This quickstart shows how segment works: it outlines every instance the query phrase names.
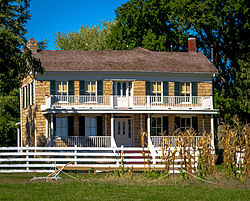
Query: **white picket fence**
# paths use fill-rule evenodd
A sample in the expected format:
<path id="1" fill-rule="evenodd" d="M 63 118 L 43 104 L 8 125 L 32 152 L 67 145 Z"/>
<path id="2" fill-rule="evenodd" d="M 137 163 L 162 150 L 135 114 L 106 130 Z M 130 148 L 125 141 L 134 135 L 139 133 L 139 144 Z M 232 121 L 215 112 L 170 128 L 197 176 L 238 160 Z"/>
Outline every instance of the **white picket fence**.
<path id="1" fill-rule="evenodd" d="M 20 148 L 14 147 L 0 147 L 0 173 L 17 172 L 52 172 L 59 167 L 61 167 L 69 162 L 74 162 L 66 168 L 73 170 L 88 170 L 92 168 L 99 170 L 113 170 L 122 166 L 125 168 L 133 168 L 133 170 L 142 170 L 149 167 L 163 170 L 165 166 L 161 157 L 162 153 L 160 149 L 155 149 L 153 158 L 148 148 L 143 153 L 143 148 L 133 147 L 102 148 L 88 147 L 76 147 L 24 147 Z M 178 150 L 176 156 L 176 163 L 172 172 L 179 173 L 179 169 L 181 168 L 181 160 L 178 156 Z M 193 160 L 198 161 L 198 151 L 193 150 L 194 158 Z M 195 163 L 193 167 L 196 168 L 197 164 Z"/>

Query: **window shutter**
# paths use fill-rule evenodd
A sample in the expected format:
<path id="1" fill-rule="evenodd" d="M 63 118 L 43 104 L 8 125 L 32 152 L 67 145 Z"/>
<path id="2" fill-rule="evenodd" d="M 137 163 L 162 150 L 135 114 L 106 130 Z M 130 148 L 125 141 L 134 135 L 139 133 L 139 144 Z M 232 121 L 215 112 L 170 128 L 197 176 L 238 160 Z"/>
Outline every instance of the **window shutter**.
<path id="1" fill-rule="evenodd" d="M 97 81 L 97 95 L 101 95 L 102 97 L 103 93 L 103 82 L 104 81 L 101 80 Z"/>
<path id="2" fill-rule="evenodd" d="M 103 134 L 103 132 L 102 129 L 103 131 L 102 126 L 102 116 L 97 116 L 97 136 L 102 136 Z"/>
<path id="3" fill-rule="evenodd" d="M 166 81 L 164 81 L 163 84 L 163 96 L 169 96 L 169 83 Z M 169 97 L 163 97 L 164 101 L 164 103 L 168 103 L 169 101 Z"/>
<path id="4" fill-rule="evenodd" d="M 145 130 L 147 133 L 147 115 L 145 118 Z"/>
<path id="5" fill-rule="evenodd" d="M 69 116 L 68 119 L 68 136 L 74 136 L 74 116 Z"/>
<path id="6" fill-rule="evenodd" d="M 180 117 L 175 117 L 175 129 L 180 128 Z"/>
<path id="7" fill-rule="evenodd" d="M 192 102 L 193 104 L 197 104 L 198 100 L 197 102 L 197 97 L 195 96 L 198 96 L 198 87 L 197 82 L 192 82 L 192 93 L 191 91 L 192 95 L 191 93 L 192 97 Z"/>
<path id="8" fill-rule="evenodd" d="M 146 81 L 146 95 L 151 95 L 151 82 L 150 81 Z"/>
<path id="9" fill-rule="evenodd" d="M 56 81 L 55 80 L 51 80 L 50 83 L 50 95 L 56 95 Z"/>
<path id="10" fill-rule="evenodd" d="M 198 117 L 194 116 L 193 118 L 192 116 L 192 126 L 195 132 L 198 134 Z"/>
<path id="11" fill-rule="evenodd" d="M 57 116 L 53 115 L 53 128 L 55 132 L 52 133 L 55 135 L 56 135 L 56 117 Z"/>
<path id="12" fill-rule="evenodd" d="M 79 95 L 85 95 L 85 81 L 84 80 L 80 80 L 79 83 Z"/>
<path id="13" fill-rule="evenodd" d="M 79 136 L 85 136 L 85 117 L 83 116 L 79 116 Z"/>
<path id="14" fill-rule="evenodd" d="M 70 80 L 69 82 L 68 80 L 68 95 L 74 95 L 74 80 Z"/>
<path id="15" fill-rule="evenodd" d="M 166 116 L 164 117 L 163 118 L 163 131 L 167 136 L 168 134 L 168 126 L 169 122 L 168 121 L 168 117 Z"/>
<path id="16" fill-rule="evenodd" d="M 180 90 L 180 82 L 175 82 L 174 85 L 174 95 L 176 96 L 180 96 L 181 95 Z M 178 104 L 180 103 L 180 98 L 179 97 L 175 97 L 175 103 Z"/>

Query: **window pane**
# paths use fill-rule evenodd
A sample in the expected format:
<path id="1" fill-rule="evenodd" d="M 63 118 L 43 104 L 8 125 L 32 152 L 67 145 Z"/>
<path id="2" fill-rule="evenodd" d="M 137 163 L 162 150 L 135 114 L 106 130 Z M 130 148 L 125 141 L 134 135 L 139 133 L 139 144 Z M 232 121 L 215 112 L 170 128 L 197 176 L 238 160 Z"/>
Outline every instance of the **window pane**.
<path id="1" fill-rule="evenodd" d="M 91 129 L 91 136 L 96 136 L 96 128 L 94 127 L 92 128 Z"/>
<path id="2" fill-rule="evenodd" d="M 185 118 L 181 118 L 181 127 L 185 127 Z"/>
<path id="3" fill-rule="evenodd" d="M 92 128 L 96 128 L 96 118 L 91 118 L 91 126 Z"/>
<path id="4" fill-rule="evenodd" d="M 118 135 L 120 135 L 120 120 L 118 123 Z"/>
<path id="5" fill-rule="evenodd" d="M 190 83 L 186 83 L 186 92 L 190 94 Z"/>
<path id="6" fill-rule="evenodd" d="M 157 135 L 160 136 L 161 134 L 161 128 L 157 128 Z"/>
<path id="7" fill-rule="evenodd" d="M 190 118 L 186 118 L 186 127 L 190 128 L 191 127 L 190 124 L 191 126 L 190 122 Z"/>
<path id="8" fill-rule="evenodd" d="M 123 135 L 125 135 L 125 121 L 123 121 Z"/>
<path id="9" fill-rule="evenodd" d="M 156 136 L 156 128 L 152 128 L 151 130 L 151 134 L 152 136 Z"/>
<path id="10" fill-rule="evenodd" d="M 60 136 L 66 137 L 67 135 L 67 128 L 62 128 L 62 135 Z"/>
<path id="11" fill-rule="evenodd" d="M 121 83 L 119 81 L 117 84 L 117 95 L 121 95 Z"/>
<path id="12" fill-rule="evenodd" d="M 157 127 L 161 127 L 161 118 L 157 118 Z"/>
<path id="13" fill-rule="evenodd" d="M 124 81 L 122 86 L 123 88 L 122 92 L 124 93 L 121 95 L 126 96 L 126 91 L 127 85 Z"/>
<path id="14" fill-rule="evenodd" d="M 152 127 L 156 127 L 156 118 L 152 118 L 151 121 L 152 119 Z"/>
<path id="15" fill-rule="evenodd" d="M 159 93 L 161 93 L 162 89 L 161 82 L 158 82 L 157 91 Z"/>
<path id="16" fill-rule="evenodd" d="M 157 83 L 155 82 L 153 82 L 152 87 L 152 91 L 155 93 L 157 90 Z"/>
<path id="17" fill-rule="evenodd" d="M 90 122 L 90 118 L 89 117 L 85 117 L 85 125 L 86 127 L 90 127 L 91 126 Z"/>
<path id="18" fill-rule="evenodd" d="M 85 127 L 85 136 L 90 136 L 91 134 L 90 128 Z"/>
<path id="19" fill-rule="evenodd" d="M 92 82 L 92 92 L 96 92 L 96 82 Z"/>

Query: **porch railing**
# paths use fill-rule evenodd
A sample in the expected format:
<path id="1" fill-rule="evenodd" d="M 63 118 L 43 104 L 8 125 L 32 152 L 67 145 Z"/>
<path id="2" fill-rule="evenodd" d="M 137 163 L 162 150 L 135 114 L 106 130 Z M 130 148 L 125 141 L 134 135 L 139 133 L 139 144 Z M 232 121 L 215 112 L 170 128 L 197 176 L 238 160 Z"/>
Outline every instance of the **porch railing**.
<path id="1" fill-rule="evenodd" d="M 165 142 L 172 147 L 175 147 L 176 143 L 178 139 L 178 136 L 151 136 L 151 140 L 154 146 L 156 147 L 160 147 L 162 146 L 163 138 L 167 139 L 168 140 L 164 141 Z M 199 146 L 199 141 L 200 143 L 201 136 L 195 136 L 191 138 L 191 142 L 194 143 L 194 146 Z"/>
<path id="2" fill-rule="evenodd" d="M 69 136 L 63 137 L 55 136 L 53 140 L 53 145 L 56 147 L 70 147 L 74 146 L 81 147 L 111 147 L 111 137 L 109 136 Z"/>
<path id="3" fill-rule="evenodd" d="M 81 96 L 67 95 L 52 95 L 46 97 L 46 105 L 41 107 L 46 109 L 52 106 L 60 107 L 69 106 L 79 106 L 95 108 L 101 107 L 108 108 L 130 107 L 131 108 L 143 108 L 147 109 L 154 108 L 170 108 L 168 109 L 177 108 L 194 108 L 209 109 L 213 109 L 212 96 L 191 96 L 186 97 L 182 96 L 135 96 L 124 98 L 119 99 L 119 97 L 111 95 L 103 96 L 93 96 L 85 95 Z"/>

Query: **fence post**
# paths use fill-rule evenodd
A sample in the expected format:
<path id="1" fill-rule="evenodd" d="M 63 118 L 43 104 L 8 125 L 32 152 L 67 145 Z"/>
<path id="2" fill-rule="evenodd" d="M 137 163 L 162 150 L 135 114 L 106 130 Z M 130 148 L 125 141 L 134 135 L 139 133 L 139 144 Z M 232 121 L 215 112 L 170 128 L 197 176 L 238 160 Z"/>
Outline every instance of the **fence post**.
<path id="1" fill-rule="evenodd" d="M 76 150 L 77 146 L 75 143 L 75 147 L 74 145 L 75 148 L 75 152 L 74 150 L 75 154 L 74 158 L 75 160 L 75 165 L 77 165 L 77 160 L 76 162 L 77 158 L 77 148 Z"/>
<path id="2" fill-rule="evenodd" d="M 26 166 L 26 171 L 29 171 L 29 166 L 28 168 L 29 163 L 28 158 L 29 160 L 29 154 L 28 156 L 29 151 L 30 150 L 26 149 L 26 162 L 27 168 Z M 28 145 L 26 145 L 26 148 L 28 148 Z"/>

